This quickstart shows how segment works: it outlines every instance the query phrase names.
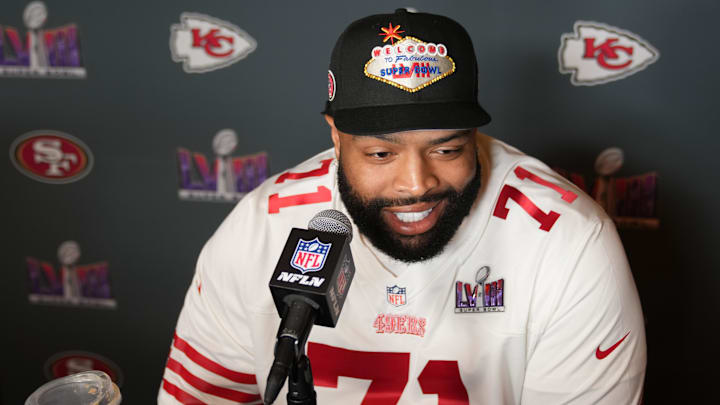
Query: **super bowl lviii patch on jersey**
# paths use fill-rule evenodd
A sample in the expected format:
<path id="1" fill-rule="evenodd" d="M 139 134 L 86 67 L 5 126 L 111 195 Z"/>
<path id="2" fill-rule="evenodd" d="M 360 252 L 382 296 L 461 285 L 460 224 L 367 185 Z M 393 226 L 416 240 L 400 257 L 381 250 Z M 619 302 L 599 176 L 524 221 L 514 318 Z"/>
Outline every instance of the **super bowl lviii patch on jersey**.
<path id="1" fill-rule="evenodd" d="M 392 43 L 374 47 L 371 51 L 371 58 L 365 65 L 364 72 L 366 76 L 409 92 L 416 92 L 455 72 L 455 64 L 448 54 L 448 48 L 443 44 L 428 43 L 411 36 L 402 37 L 399 33 L 403 33 L 400 25 L 394 26 L 390 22 L 388 26 L 381 28 L 382 32 L 378 35 L 383 36 L 383 43 L 388 41 Z"/>
<path id="2" fill-rule="evenodd" d="M 477 272 L 475 285 L 461 281 L 456 281 L 455 286 L 456 299 L 455 312 L 460 313 L 504 312 L 504 279 L 500 279 L 495 281 L 488 281 L 490 270 L 490 266 L 483 266 Z"/>
<path id="3" fill-rule="evenodd" d="M 291 260 L 291 266 L 303 273 L 319 271 L 323 268 L 325 261 L 332 245 L 331 243 L 321 243 L 317 237 L 314 239 L 309 241 L 301 239 L 299 240 Z"/>

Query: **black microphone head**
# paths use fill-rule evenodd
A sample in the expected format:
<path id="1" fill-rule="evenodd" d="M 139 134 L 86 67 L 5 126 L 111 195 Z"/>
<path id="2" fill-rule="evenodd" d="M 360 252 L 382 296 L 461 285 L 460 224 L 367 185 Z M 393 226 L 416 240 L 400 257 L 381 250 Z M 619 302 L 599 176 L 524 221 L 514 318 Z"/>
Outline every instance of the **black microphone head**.
<path id="1" fill-rule="evenodd" d="M 314 230 L 344 235 L 348 237 L 348 243 L 352 240 L 353 232 L 351 223 L 347 216 L 338 210 L 328 209 L 318 213 L 309 221 L 308 228 Z"/>

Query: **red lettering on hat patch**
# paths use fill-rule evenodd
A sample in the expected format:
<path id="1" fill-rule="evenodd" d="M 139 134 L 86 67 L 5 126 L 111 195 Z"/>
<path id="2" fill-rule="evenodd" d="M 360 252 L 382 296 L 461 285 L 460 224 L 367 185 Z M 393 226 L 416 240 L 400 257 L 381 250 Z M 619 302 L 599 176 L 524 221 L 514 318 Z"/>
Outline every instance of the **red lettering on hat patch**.
<path id="1" fill-rule="evenodd" d="M 634 33 L 600 23 L 584 21 L 577 21 L 574 25 L 574 33 L 563 34 L 561 38 L 561 45 L 558 54 L 560 73 L 571 73 L 571 84 L 578 86 L 583 85 L 588 86 L 600 84 L 622 79 L 644 69 L 659 59 L 659 52 L 648 43 Z"/>
<path id="2" fill-rule="evenodd" d="M 374 79 L 409 92 L 416 92 L 455 72 L 455 63 L 448 55 L 448 48 L 443 44 L 428 43 L 411 36 L 402 37 L 398 34 L 404 32 L 399 30 L 400 25 L 393 27 L 391 22 L 388 27 L 381 28 L 382 33 L 378 34 L 384 37 L 383 42 L 390 40 L 391 44 L 374 47 L 371 51 L 371 58 L 364 67 L 364 72 L 367 77 Z M 398 43 L 393 42 L 398 39 Z"/>

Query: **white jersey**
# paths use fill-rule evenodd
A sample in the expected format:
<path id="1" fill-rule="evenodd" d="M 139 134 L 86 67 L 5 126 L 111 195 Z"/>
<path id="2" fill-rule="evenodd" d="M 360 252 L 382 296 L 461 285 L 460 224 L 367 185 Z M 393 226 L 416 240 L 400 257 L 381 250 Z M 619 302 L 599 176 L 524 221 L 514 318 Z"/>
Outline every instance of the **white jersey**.
<path id="1" fill-rule="evenodd" d="M 355 228 L 351 248 L 357 270 L 336 328 L 313 327 L 307 346 L 319 404 L 543 404 L 578 403 L 637 404 L 641 398 L 646 362 L 646 351 L 643 318 L 634 281 L 612 221 L 593 200 L 542 163 L 495 139 L 478 135 L 483 182 L 476 204 L 442 254 L 425 262 L 404 265 L 377 251 Z M 336 161 L 330 149 L 271 179 L 242 199 L 202 250 L 193 280 L 180 315 L 158 398 L 159 404 L 196 403 L 261 403 L 280 320 L 267 285 L 292 227 L 307 228 L 308 220 L 321 210 L 332 208 L 347 213 L 336 186 Z M 275 403 L 285 403 L 287 384 Z"/>

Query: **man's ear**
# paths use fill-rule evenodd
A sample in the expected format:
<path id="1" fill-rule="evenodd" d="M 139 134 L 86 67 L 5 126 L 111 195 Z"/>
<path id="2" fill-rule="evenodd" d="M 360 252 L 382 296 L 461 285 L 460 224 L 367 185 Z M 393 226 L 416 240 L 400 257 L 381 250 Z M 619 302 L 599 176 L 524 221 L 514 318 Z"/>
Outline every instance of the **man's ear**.
<path id="1" fill-rule="evenodd" d="M 340 155 L 340 139 L 338 131 L 334 124 L 334 118 L 326 114 L 324 116 L 331 130 L 331 136 L 334 147 L 336 157 L 339 161 Z"/>

